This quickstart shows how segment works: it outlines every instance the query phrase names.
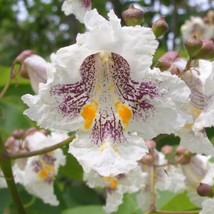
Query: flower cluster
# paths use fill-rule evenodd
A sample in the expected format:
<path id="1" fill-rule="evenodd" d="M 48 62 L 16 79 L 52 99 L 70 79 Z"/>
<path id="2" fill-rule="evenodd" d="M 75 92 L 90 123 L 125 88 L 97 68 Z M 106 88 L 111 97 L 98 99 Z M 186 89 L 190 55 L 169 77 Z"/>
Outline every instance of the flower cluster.
<path id="1" fill-rule="evenodd" d="M 162 35 L 168 29 L 165 20 L 161 20 L 165 27 L 159 32 L 159 24 L 152 28 L 141 26 L 135 21 L 130 23 L 135 26 L 122 26 L 120 20 L 115 14 L 113 10 L 109 11 L 107 19 L 100 15 L 96 9 L 91 9 L 92 5 L 90 0 L 66 0 L 63 4 L 62 9 L 66 15 L 74 14 L 85 25 L 86 31 L 77 35 L 75 44 L 59 49 L 56 53 L 52 54 L 50 63 L 30 52 L 24 52 L 16 59 L 22 64 L 21 75 L 29 77 L 36 95 L 25 94 L 22 99 L 29 108 L 23 113 L 42 127 L 49 130 L 51 134 L 31 129 L 26 132 L 20 130 L 16 132 L 7 140 L 6 145 L 7 152 L 11 154 L 20 154 L 37 150 L 54 144 L 65 139 L 71 132 L 75 132 L 75 139 L 70 143 L 68 152 L 76 158 L 84 170 L 84 180 L 90 188 L 104 188 L 106 192 L 106 204 L 104 208 L 107 213 L 115 212 L 122 201 L 124 193 L 137 193 L 137 199 L 140 209 L 145 210 L 155 211 L 155 199 L 161 191 L 170 191 L 175 193 L 188 191 L 188 196 L 193 203 L 202 208 L 201 214 L 209 213 L 212 208 L 210 204 L 214 200 L 207 197 L 213 197 L 213 192 L 205 193 L 203 189 L 214 185 L 214 179 L 212 157 L 214 153 L 214 146 L 207 136 L 206 128 L 214 126 L 214 63 L 207 60 L 198 60 L 205 47 L 209 47 L 209 58 L 213 57 L 214 44 L 212 40 L 193 44 L 194 47 L 186 45 L 190 57 L 188 61 L 180 57 L 178 53 L 172 51 L 164 54 L 153 67 L 153 57 L 158 46 L 157 37 Z M 65 164 L 65 157 L 60 149 L 51 152 L 31 157 L 16 160 L 13 169 L 16 182 L 22 184 L 28 192 L 40 198 L 46 203 L 57 206 L 58 202 L 54 194 L 53 183 L 59 167 Z M 213 38 L 213 23 L 203 21 L 199 18 L 192 18 L 191 22 L 186 23 L 182 28 L 184 40 L 194 35 L 194 39 Z M 173 147 L 168 145 L 158 150 L 155 139 L 162 134 L 179 136 L 180 144 Z M 192 55 L 192 50 L 198 53 Z"/>
<path id="2" fill-rule="evenodd" d="M 46 203 L 53 205 L 58 205 L 59 203 L 55 195 L 53 186 L 55 177 L 57 175 L 59 167 L 65 165 L 65 157 L 61 149 L 57 149 L 52 152 L 31 157 L 27 158 L 21 158 L 16 160 L 13 167 L 13 172 L 15 176 L 15 182 L 22 184 L 29 193 L 41 199 Z M 8 138 L 5 145 L 8 153 L 11 154 L 21 154 L 26 152 L 30 152 L 44 148 L 55 144 L 67 138 L 66 134 L 53 133 L 50 135 L 43 131 L 45 130 L 36 130 L 35 128 L 31 128 L 26 131 L 22 130 L 16 130 L 11 137 Z"/>

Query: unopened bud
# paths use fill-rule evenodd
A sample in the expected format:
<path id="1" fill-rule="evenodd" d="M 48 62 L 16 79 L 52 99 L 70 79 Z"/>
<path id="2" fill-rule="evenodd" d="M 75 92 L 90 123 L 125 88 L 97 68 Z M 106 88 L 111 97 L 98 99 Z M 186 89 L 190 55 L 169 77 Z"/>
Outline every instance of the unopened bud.
<path id="1" fill-rule="evenodd" d="M 41 57 L 37 55 L 32 55 L 28 57 L 22 62 L 23 66 L 21 73 L 22 76 L 26 76 L 26 72 L 27 73 L 30 79 L 31 85 L 33 90 L 37 93 L 38 93 L 39 87 L 39 83 L 46 83 L 47 79 L 47 72 L 46 68 L 47 64 L 45 60 Z"/>
<path id="2" fill-rule="evenodd" d="M 166 145 L 161 148 L 161 152 L 165 155 L 171 155 L 173 152 L 173 147 L 169 145 Z"/>
<path id="3" fill-rule="evenodd" d="M 180 146 L 177 146 L 176 150 L 176 154 L 181 155 L 183 154 L 188 150 L 183 147 L 179 145 Z"/>
<path id="4" fill-rule="evenodd" d="M 160 17 L 157 21 L 153 23 L 152 28 L 152 30 L 156 37 L 159 37 L 163 35 L 167 32 L 168 28 L 168 25 L 165 19 L 165 17 Z"/>
<path id="5" fill-rule="evenodd" d="M 196 190 L 199 195 L 203 197 L 213 197 L 214 195 L 214 193 L 211 186 L 207 184 L 203 183 L 201 183 L 197 186 Z"/>
<path id="6" fill-rule="evenodd" d="M 189 164 L 191 157 L 190 156 L 180 155 L 181 156 L 176 156 L 176 158 L 175 159 L 178 164 L 184 165 Z"/>
<path id="7" fill-rule="evenodd" d="M 130 26 L 134 26 L 139 25 L 143 22 L 144 16 L 144 15 L 143 11 L 139 9 L 134 7 L 134 5 L 130 5 L 129 8 L 122 13 L 122 16 L 126 24 L 126 25 Z"/>
<path id="8" fill-rule="evenodd" d="M 149 154 L 145 154 L 141 160 L 140 162 L 144 164 L 149 166 L 153 165 L 155 161 L 155 157 L 153 155 Z"/>
<path id="9" fill-rule="evenodd" d="M 25 134 L 25 131 L 21 129 L 17 129 L 19 130 L 16 130 L 12 133 L 13 137 L 17 139 L 21 139 L 24 138 Z"/>
<path id="10" fill-rule="evenodd" d="M 175 51 L 169 51 L 167 52 L 159 58 L 159 59 L 156 65 L 155 66 L 159 68 L 162 71 L 168 70 L 171 66 L 174 61 L 179 57 L 179 53 Z"/>
<path id="11" fill-rule="evenodd" d="M 194 58 L 195 59 L 210 59 L 208 60 L 214 59 L 214 43 L 212 39 L 207 39 L 202 41 L 202 46 L 198 53 L 197 54 Z"/>
<path id="12" fill-rule="evenodd" d="M 35 127 L 33 127 L 29 128 L 26 132 L 26 136 L 32 135 L 33 134 L 38 131 Z"/>
<path id="13" fill-rule="evenodd" d="M 196 38 L 196 37 L 192 37 L 194 38 L 187 39 L 184 44 L 187 51 L 190 57 L 190 58 L 194 58 L 194 55 L 195 57 L 201 48 L 203 43 L 202 44 L 202 40 Z"/>
<path id="14" fill-rule="evenodd" d="M 151 151 L 155 149 L 156 147 L 156 142 L 153 140 L 149 140 L 145 142 L 149 150 L 151 150 Z"/>
<path id="15" fill-rule="evenodd" d="M 5 147 L 7 151 L 7 152 L 12 153 L 12 154 L 17 152 L 19 149 L 19 142 L 12 136 L 11 136 L 6 140 Z"/>
<path id="16" fill-rule="evenodd" d="M 175 157 L 177 163 L 183 165 L 185 165 L 189 163 L 191 159 L 192 155 L 190 151 L 189 151 L 183 147 L 182 146 L 178 146 L 176 149 L 176 156 L 177 154 L 176 159 Z"/>
<path id="17" fill-rule="evenodd" d="M 22 63 L 25 59 L 33 54 L 33 51 L 31 50 L 27 50 L 23 51 L 16 57 L 15 62 L 16 63 Z"/>

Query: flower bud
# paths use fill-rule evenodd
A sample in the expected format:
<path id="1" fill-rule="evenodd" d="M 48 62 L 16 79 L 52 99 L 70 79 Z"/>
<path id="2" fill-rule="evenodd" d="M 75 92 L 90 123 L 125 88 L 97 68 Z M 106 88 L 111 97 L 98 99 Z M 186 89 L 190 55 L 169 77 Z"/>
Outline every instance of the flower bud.
<path id="1" fill-rule="evenodd" d="M 5 145 L 5 147 L 7 151 L 7 152 L 12 153 L 12 154 L 17 152 L 18 150 L 19 152 L 19 142 L 12 136 L 11 136 L 6 140 Z"/>
<path id="2" fill-rule="evenodd" d="M 192 155 L 188 164 L 181 164 L 181 168 L 182 168 L 184 175 L 185 173 L 186 180 L 189 185 L 194 186 L 198 185 L 202 180 L 208 171 L 208 165 L 207 167 L 208 158 L 204 156 L 200 155 L 194 155 L 193 157 Z"/>
<path id="3" fill-rule="evenodd" d="M 35 127 L 33 127 L 29 128 L 26 132 L 26 136 L 32 135 L 33 134 L 38 131 Z"/>
<path id="4" fill-rule="evenodd" d="M 149 166 L 153 165 L 155 161 L 155 157 L 153 155 L 149 154 L 145 154 L 141 160 L 140 161 L 141 163 Z"/>
<path id="5" fill-rule="evenodd" d="M 21 139 L 24 138 L 25 134 L 25 131 L 21 129 L 18 129 L 16 130 L 12 133 L 13 137 L 17 139 Z"/>
<path id="6" fill-rule="evenodd" d="M 175 51 L 169 51 L 167 52 L 159 58 L 159 59 L 156 65 L 155 66 L 159 68 L 162 71 L 168 70 L 171 66 L 174 61 L 179 57 L 179 53 Z"/>
<path id="7" fill-rule="evenodd" d="M 160 17 L 157 21 L 153 23 L 152 28 L 152 30 L 156 37 L 159 37 L 163 35 L 167 32 L 168 28 L 168 25 L 165 19 L 165 17 Z"/>
<path id="8" fill-rule="evenodd" d="M 194 38 L 187 39 L 184 44 L 187 51 L 190 57 L 193 58 L 198 53 L 201 48 L 203 43 L 202 44 L 202 40 L 195 38 L 197 37 L 192 37 Z"/>
<path id="9" fill-rule="evenodd" d="M 161 148 L 161 152 L 165 155 L 171 155 L 173 152 L 173 147 L 169 145 L 166 145 Z"/>
<path id="10" fill-rule="evenodd" d="M 207 184 L 203 183 L 201 183 L 197 186 L 196 190 L 199 195 L 203 197 L 209 196 L 207 197 L 213 197 L 214 195 L 214 193 L 211 186 Z"/>
<path id="11" fill-rule="evenodd" d="M 189 163 L 191 159 L 192 155 L 191 152 L 190 152 L 186 149 L 181 146 L 178 146 L 176 149 L 176 156 L 177 154 L 176 159 L 175 157 L 177 163 L 183 165 L 185 165 Z"/>
<path id="12" fill-rule="evenodd" d="M 27 73 L 30 79 L 31 85 L 35 93 L 38 93 L 39 87 L 39 83 L 46 83 L 47 79 L 47 72 L 46 68 L 47 64 L 45 60 L 41 57 L 37 55 L 32 55 L 28 57 L 22 62 L 23 66 L 21 73 L 23 73 L 22 75 L 23 77 L 23 74 Z"/>
<path id="13" fill-rule="evenodd" d="M 145 142 L 149 150 L 152 151 L 156 148 L 156 142 L 153 140 L 149 140 Z"/>
<path id="14" fill-rule="evenodd" d="M 18 63 L 22 63 L 25 59 L 33 54 L 33 51 L 31 50 L 25 50 L 22 52 L 16 57 L 15 62 Z"/>
<path id="15" fill-rule="evenodd" d="M 122 13 L 122 16 L 126 24 L 126 25 L 130 26 L 134 26 L 139 25 L 143 22 L 144 16 L 144 15 L 143 11 L 139 9 L 134 7 L 134 5 L 130 5 L 129 8 Z"/>
<path id="16" fill-rule="evenodd" d="M 195 59 L 214 59 L 214 43 L 212 39 L 207 39 L 202 41 L 202 46 L 201 48 L 194 58 Z"/>

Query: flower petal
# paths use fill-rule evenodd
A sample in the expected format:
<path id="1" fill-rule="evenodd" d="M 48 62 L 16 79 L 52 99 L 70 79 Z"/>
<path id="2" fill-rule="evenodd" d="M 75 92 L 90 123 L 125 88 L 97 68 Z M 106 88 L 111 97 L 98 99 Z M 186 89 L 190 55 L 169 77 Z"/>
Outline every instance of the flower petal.
<path id="1" fill-rule="evenodd" d="M 102 176 L 113 176 L 122 173 L 126 173 L 137 166 L 137 161 L 141 159 L 143 155 L 147 152 L 147 149 L 142 138 L 135 136 L 126 135 L 122 136 L 127 140 L 125 142 L 117 143 L 119 144 L 114 143 L 111 139 L 106 141 L 101 145 L 96 144 L 91 141 L 91 136 L 87 133 L 79 133 L 76 139 L 71 143 L 69 148 L 69 152 L 76 157 L 85 170 L 92 169 L 98 172 Z"/>

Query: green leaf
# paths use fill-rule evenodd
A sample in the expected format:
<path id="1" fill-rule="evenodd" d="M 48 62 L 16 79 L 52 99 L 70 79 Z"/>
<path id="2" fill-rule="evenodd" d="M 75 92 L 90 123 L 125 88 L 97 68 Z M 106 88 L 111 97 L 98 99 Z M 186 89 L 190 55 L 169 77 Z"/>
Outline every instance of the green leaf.
<path id="1" fill-rule="evenodd" d="M 0 189 L 0 193 L 1 197 L 0 202 L 0 213 L 4 213 L 4 209 L 9 206 L 9 205 L 11 202 L 11 197 L 10 197 L 8 189 Z"/>
<path id="2" fill-rule="evenodd" d="M 78 162 L 72 155 L 67 153 L 66 156 L 67 160 L 66 161 L 66 165 L 60 168 L 59 172 L 65 176 L 66 176 L 72 180 L 81 181 L 82 181 L 83 175 L 83 170 L 81 166 Z"/>
<path id="3" fill-rule="evenodd" d="M 10 135 L 10 133 L 16 129 L 17 129 L 23 128 L 21 129 L 29 128 L 31 125 L 32 127 L 33 122 L 29 120 L 26 116 L 23 115 L 23 111 L 24 111 L 26 107 L 25 106 L 19 97 L 13 96 L 7 96 L 9 97 L 5 97 L 0 100 L 1 117 L 0 120 L 0 130 L 1 128 L 4 132 L 4 134 Z"/>
<path id="4" fill-rule="evenodd" d="M 116 214 L 135 214 L 137 210 L 136 201 L 134 197 L 132 196 L 134 195 L 126 194 L 125 194 L 123 198 L 123 203 L 121 204 L 116 212 L 113 213 Z"/>
<path id="5" fill-rule="evenodd" d="M 194 204 L 193 205 L 190 201 L 186 193 L 187 192 L 182 192 L 184 193 L 177 194 L 170 200 L 161 207 L 161 209 L 166 210 L 171 210 L 175 211 L 184 210 L 190 210 L 197 209 L 197 208 Z"/>
<path id="6" fill-rule="evenodd" d="M 103 210 L 102 206 L 92 205 L 88 206 L 82 206 L 69 209 L 63 211 L 62 214 L 84 214 L 88 213 L 95 214 L 105 214 L 104 210 Z"/>

